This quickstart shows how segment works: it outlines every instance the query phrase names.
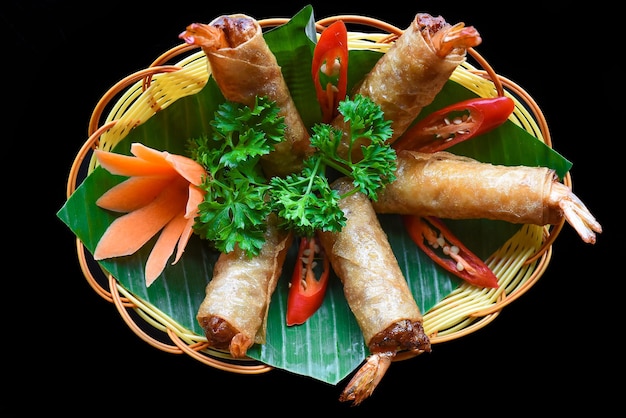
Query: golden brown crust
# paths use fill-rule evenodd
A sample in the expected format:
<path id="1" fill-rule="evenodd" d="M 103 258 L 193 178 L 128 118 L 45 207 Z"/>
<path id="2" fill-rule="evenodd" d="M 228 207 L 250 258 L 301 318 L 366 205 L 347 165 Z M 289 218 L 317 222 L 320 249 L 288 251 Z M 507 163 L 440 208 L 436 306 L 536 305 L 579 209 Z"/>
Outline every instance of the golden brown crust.
<path id="1" fill-rule="evenodd" d="M 556 179 L 555 171 L 548 168 L 520 166 L 512 167 L 485 163 L 444 151 L 430 154 L 411 151 L 400 151 L 398 155 L 397 179 L 378 194 L 378 199 L 373 205 L 377 213 L 415 214 L 423 216 L 434 216 L 451 219 L 476 219 L 480 218 L 541 225 L 558 223 L 562 216 L 561 211 L 554 209 L 549 202 L 551 186 Z"/>
<path id="2" fill-rule="evenodd" d="M 394 353 L 402 351 L 423 352 L 431 352 L 431 347 L 430 340 L 425 334 L 422 321 L 411 320 L 405 319 L 392 324 L 384 330 L 375 335 L 369 343 L 368 347 L 371 353 Z"/>
<path id="3" fill-rule="evenodd" d="M 199 315 L 198 318 L 199 323 L 203 329 L 208 342 L 209 346 L 218 349 L 228 349 L 232 338 L 237 334 L 237 330 L 233 328 L 231 324 L 223 318 L 209 315 Z"/>
<path id="4" fill-rule="evenodd" d="M 243 14 L 236 14 L 228 16 L 221 16 L 213 20 L 209 25 L 222 31 L 226 44 L 221 48 L 235 48 L 249 41 L 256 36 L 260 28 L 257 22 L 253 19 Z M 249 53 L 245 56 L 239 52 L 239 59 L 245 59 L 253 64 L 256 59 L 262 58 L 260 54 L 252 54 L 253 50 L 243 50 Z"/>

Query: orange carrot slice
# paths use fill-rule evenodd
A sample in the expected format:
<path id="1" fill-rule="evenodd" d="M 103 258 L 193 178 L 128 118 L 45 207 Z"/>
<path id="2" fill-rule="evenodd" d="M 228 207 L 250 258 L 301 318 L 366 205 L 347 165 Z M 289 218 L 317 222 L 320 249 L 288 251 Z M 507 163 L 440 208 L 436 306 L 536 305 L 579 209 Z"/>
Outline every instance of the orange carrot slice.
<path id="1" fill-rule="evenodd" d="M 161 232 L 148 258 L 145 269 L 145 280 L 148 287 L 155 281 L 165 268 L 167 262 L 173 253 L 180 238 L 188 222 L 182 212 L 172 218 L 165 226 Z"/>
<path id="2" fill-rule="evenodd" d="M 153 162 L 163 166 L 167 152 L 161 151 L 148 147 L 141 143 L 132 143 L 130 150 L 132 154 L 139 158 L 144 160 Z"/>
<path id="3" fill-rule="evenodd" d="M 196 217 L 198 210 L 198 206 L 204 201 L 205 192 L 201 189 L 193 185 L 189 185 L 189 192 L 187 204 L 185 212 L 185 217 L 192 219 Z"/>
<path id="4" fill-rule="evenodd" d="M 163 160 L 163 163 L 159 164 L 152 161 L 145 160 L 135 157 L 102 150 L 95 150 L 94 153 L 100 164 L 104 168 L 112 174 L 127 176 L 166 175 L 170 176 L 175 174 L 176 172 L 172 167 Z"/>
<path id="5" fill-rule="evenodd" d="M 189 195 L 186 210 L 184 216 L 188 221 L 178 243 L 178 247 L 176 257 L 173 264 L 179 260 L 183 253 L 190 238 L 193 233 L 193 226 L 195 222 L 195 218 L 198 214 L 198 206 L 204 199 L 204 191 L 191 184 L 189 186 Z"/>
<path id="6" fill-rule="evenodd" d="M 181 234 L 180 238 L 178 242 L 177 253 L 175 258 L 172 264 L 177 263 L 183 254 L 187 244 L 193 233 L 193 226 L 195 222 L 194 218 L 189 218 Z"/>
<path id="7" fill-rule="evenodd" d="M 166 186 L 173 181 L 174 178 L 157 176 L 139 176 L 135 177 L 131 177 L 108 190 L 95 201 L 99 207 L 113 211 L 125 213 L 130 212 L 146 205 L 155 199 Z"/>
<path id="8" fill-rule="evenodd" d="M 133 254 L 143 246 L 146 242 L 158 232 L 178 213 L 182 213 L 186 204 L 188 193 L 187 183 L 181 181 L 182 185 L 172 184 L 164 189 L 161 194 L 148 205 L 119 217 L 111 223 L 99 241 L 94 252 L 94 259 L 99 260 Z"/>
<path id="9" fill-rule="evenodd" d="M 192 159 L 183 156 L 172 154 L 167 154 L 166 161 L 183 177 L 193 185 L 200 186 L 207 174 L 203 166 Z"/>

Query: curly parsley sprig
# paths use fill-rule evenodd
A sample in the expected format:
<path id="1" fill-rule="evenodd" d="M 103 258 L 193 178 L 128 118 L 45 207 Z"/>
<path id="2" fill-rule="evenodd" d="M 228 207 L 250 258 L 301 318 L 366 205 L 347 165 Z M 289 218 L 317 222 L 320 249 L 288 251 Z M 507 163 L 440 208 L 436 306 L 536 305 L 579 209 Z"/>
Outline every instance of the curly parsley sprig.
<path id="1" fill-rule="evenodd" d="M 355 95 L 353 99 L 348 98 L 339 103 L 338 109 L 345 122 L 347 132 L 328 124 L 315 124 L 310 144 L 318 150 L 304 161 L 305 167 L 300 173 L 292 174 L 284 179 L 275 177 L 270 180 L 270 200 L 272 207 L 285 222 L 284 227 L 295 230 L 299 235 L 312 236 L 316 230 L 339 231 L 345 225 L 346 219 L 338 204 L 339 199 L 358 191 L 363 193 L 373 200 L 377 200 L 377 191 L 385 185 L 395 180 L 395 171 L 397 166 L 396 153 L 386 142 L 392 135 L 391 121 L 385 120 L 381 107 L 365 96 Z M 348 193 L 340 196 L 336 191 L 332 190 L 326 176 L 327 168 L 331 168 L 343 175 L 351 177 L 355 188 Z M 359 143 L 361 147 L 363 158 L 356 161 L 352 160 L 352 150 Z M 345 157 L 339 154 L 342 141 L 347 141 L 348 151 Z"/>
<path id="2" fill-rule="evenodd" d="M 206 191 L 205 199 L 199 206 L 199 215 L 194 225 L 194 231 L 201 237 L 212 241 L 217 249 L 223 252 L 231 252 L 237 243 L 240 248 L 250 254 L 257 255 L 264 242 L 264 233 L 266 229 L 266 219 L 272 209 L 265 202 L 268 186 L 267 181 L 258 163 L 261 156 L 268 154 L 273 150 L 273 145 L 283 140 L 285 127 L 284 118 L 278 115 L 279 110 L 275 103 L 265 98 L 257 98 L 254 106 L 250 107 L 231 102 L 226 102 L 220 105 L 211 124 L 212 134 L 190 141 L 189 148 L 191 157 L 206 168 L 208 176 L 201 187 Z"/>
<path id="3" fill-rule="evenodd" d="M 316 152 L 303 161 L 303 169 L 284 178 L 274 177 L 267 181 L 261 170 L 260 157 L 271 152 L 275 144 L 283 140 L 285 127 L 283 118 L 278 116 L 278 106 L 266 98 L 258 98 L 253 108 L 231 102 L 220 105 L 212 123 L 213 134 L 192 141 L 190 147 L 192 158 L 204 165 L 209 175 L 202 186 L 206 191 L 205 200 L 199 206 L 199 215 L 193 228 L 200 236 L 214 242 L 216 248 L 223 252 L 231 252 L 237 244 L 249 255 L 257 255 L 264 242 L 265 222 L 268 215 L 273 211 L 281 218 L 283 227 L 303 236 L 311 236 L 318 230 L 337 232 L 347 223 L 338 201 L 350 193 L 361 192 L 376 201 L 378 190 L 394 180 L 397 164 L 395 151 L 385 142 L 392 136 L 391 121 L 386 121 L 380 107 L 368 98 L 357 94 L 353 99 L 347 98 L 339 103 L 338 110 L 343 115 L 346 132 L 329 124 L 316 124 L 312 129 L 311 145 L 316 148 Z M 343 195 L 332 189 L 327 176 L 328 168 L 353 179 L 354 189 Z M 352 161 L 352 149 L 358 146 L 363 156 L 357 161 Z M 346 157 L 340 150 L 348 144 Z"/>

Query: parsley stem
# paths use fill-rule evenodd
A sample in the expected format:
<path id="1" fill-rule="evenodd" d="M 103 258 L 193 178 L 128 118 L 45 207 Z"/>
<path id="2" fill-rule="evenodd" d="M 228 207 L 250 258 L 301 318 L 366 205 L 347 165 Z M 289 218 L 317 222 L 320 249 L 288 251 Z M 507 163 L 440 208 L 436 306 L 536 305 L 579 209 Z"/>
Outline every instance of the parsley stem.
<path id="1" fill-rule="evenodd" d="M 325 158 L 323 158 L 325 166 L 333 168 L 333 169 L 342 174 L 348 176 L 351 174 L 351 170 L 347 169 L 345 164 L 337 162 L 337 161 Z M 325 173 L 320 173 L 323 174 Z"/>
<path id="2" fill-rule="evenodd" d="M 325 168 L 321 167 L 322 161 L 323 160 L 319 158 L 317 159 L 316 159 L 314 168 L 313 172 L 323 176 L 324 174 Z M 308 183 L 306 191 L 308 195 L 312 192 L 315 178 L 314 176 L 310 176 L 308 180 Z"/>

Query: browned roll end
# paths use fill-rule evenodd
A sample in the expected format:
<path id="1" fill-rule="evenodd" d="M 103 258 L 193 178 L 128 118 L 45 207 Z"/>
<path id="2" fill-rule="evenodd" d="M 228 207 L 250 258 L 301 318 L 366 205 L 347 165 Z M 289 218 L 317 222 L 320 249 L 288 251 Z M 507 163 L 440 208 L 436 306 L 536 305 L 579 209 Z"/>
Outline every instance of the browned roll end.
<path id="1" fill-rule="evenodd" d="M 430 340 L 424 331 L 422 321 L 405 319 L 392 324 L 383 331 L 375 335 L 370 341 L 368 345 L 369 350 L 373 353 L 395 353 L 403 351 L 420 352 L 431 352 L 431 345 Z"/>
<path id="2" fill-rule="evenodd" d="M 234 48 L 252 39 L 260 31 L 260 26 L 256 20 L 246 15 L 240 14 L 235 14 L 228 16 L 221 16 L 212 21 L 210 25 L 222 30 L 229 47 Z"/>
<path id="3" fill-rule="evenodd" d="M 198 316 L 197 319 L 203 329 L 208 342 L 211 347 L 218 349 L 229 349 L 230 342 L 238 332 L 229 322 L 222 318 L 215 316 Z"/>

